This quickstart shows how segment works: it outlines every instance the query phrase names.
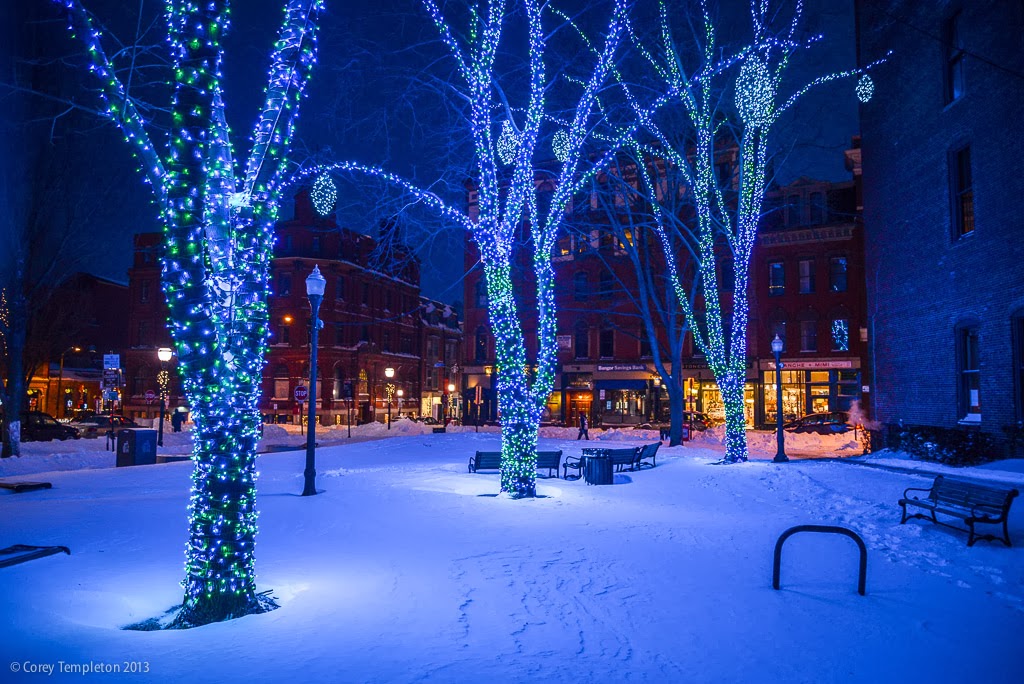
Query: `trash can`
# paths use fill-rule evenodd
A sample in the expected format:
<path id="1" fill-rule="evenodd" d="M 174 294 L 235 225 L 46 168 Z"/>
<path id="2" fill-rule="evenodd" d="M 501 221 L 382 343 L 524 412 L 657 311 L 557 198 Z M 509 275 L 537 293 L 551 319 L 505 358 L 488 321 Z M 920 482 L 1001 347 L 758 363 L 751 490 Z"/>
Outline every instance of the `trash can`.
<path id="1" fill-rule="evenodd" d="M 116 467 L 151 464 L 156 464 L 156 453 L 157 431 L 150 429 L 123 429 L 117 432 L 116 447 Z"/>
<path id="2" fill-rule="evenodd" d="M 613 471 L 612 460 L 602 451 L 584 455 L 584 478 L 587 484 L 600 485 L 608 485 L 613 484 Z"/>

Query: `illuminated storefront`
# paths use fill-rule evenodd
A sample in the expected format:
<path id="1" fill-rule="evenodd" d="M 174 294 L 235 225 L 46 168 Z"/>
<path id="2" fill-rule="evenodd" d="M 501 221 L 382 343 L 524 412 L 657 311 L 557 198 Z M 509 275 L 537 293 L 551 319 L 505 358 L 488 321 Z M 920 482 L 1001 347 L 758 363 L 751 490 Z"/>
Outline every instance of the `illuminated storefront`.
<path id="1" fill-rule="evenodd" d="M 861 400 L 861 383 L 860 360 L 855 358 L 837 359 L 800 360 L 783 358 L 782 382 L 783 402 L 783 419 L 787 422 L 812 413 L 849 410 L 853 402 Z M 764 426 L 774 425 L 777 419 L 776 396 L 776 374 L 773 360 L 762 360 L 760 364 L 762 393 L 759 413 L 762 418 L 759 423 Z"/>

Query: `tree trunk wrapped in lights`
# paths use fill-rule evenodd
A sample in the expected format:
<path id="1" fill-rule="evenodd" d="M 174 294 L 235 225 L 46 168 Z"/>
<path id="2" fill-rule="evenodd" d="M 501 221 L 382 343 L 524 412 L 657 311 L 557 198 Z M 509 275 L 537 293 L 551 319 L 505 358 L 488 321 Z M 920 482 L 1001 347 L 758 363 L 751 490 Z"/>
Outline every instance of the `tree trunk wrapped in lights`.
<path id="1" fill-rule="evenodd" d="M 171 0 L 166 3 L 168 43 L 173 71 L 172 128 L 167 149 L 161 153 L 151 140 L 144 119 L 114 72 L 91 17 L 76 0 L 58 0 L 66 7 L 73 31 L 87 44 L 109 118 L 121 128 L 155 194 L 164 226 L 163 288 L 170 313 L 169 325 L 178 358 L 178 365 L 194 422 L 193 487 L 190 505 L 190 537 L 186 551 L 185 603 L 174 624 L 192 626 L 262 611 L 266 606 L 256 592 L 254 567 L 256 451 L 260 419 L 258 408 L 268 329 L 267 294 L 279 189 L 300 98 L 316 61 L 316 33 L 323 0 L 288 0 L 271 60 L 265 103 L 253 133 L 253 146 L 242 176 L 236 178 L 234 156 L 225 117 L 220 78 L 223 38 L 229 23 L 228 0 L 193 3 Z"/>
<path id="2" fill-rule="evenodd" d="M 779 99 L 779 86 L 795 54 L 815 44 L 819 36 L 804 41 L 796 37 L 803 10 L 802 0 L 796 3 L 789 21 L 780 29 L 781 14 L 770 0 L 751 0 L 750 5 L 754 41 L 724 59 L 716 42 L 717 32 L 705 0 L 697 0 L 694 16 L 700 15 L 701 21 L 688 23 L 702 27 L 705 35 L 696 37 L 697 54 L 688 54 L 673 40 L 670 6 L 662 0 L 657 41 L 664 52 L 643 49 L 644 41 L 634 35 L 634 41 L 678 106 L 666 108 L 682 114 L 668 126 L 637 107 L 637 115 L 649 137 L 633 146 L 639 190 L 649 200 L 653 211 L 652 230 L 657 235 L 679 306 L 719 386 L 726 413 L 726 463 L 747 461 L 744 401 L 748 307 L 749 268 L 767 186 L 769 134 L 781 115 L 811 88 L 841 78 L 863 74 L 884 60 L 873 62 L 864 67 L 825 75 L 811 80 L 786 99 Z M 668 207 L 657 172 L 669 170 L 680 174 L 692 209 L 692 222 Z M 737 147 L 737 168 L 725 187 L 718 182 L 716 171 L 722 136 Z M 716 270 L 723 252 L 732 260 L 735 281 L 731 294 L 723 292 Z M 692 260 L 693 278 L 682 277 L 678 258 Z M 730 91 L 734 94 L 735 110 L 729 113 L 722 108 Z M 677 247 L 681 240 L 690 250 L 679 257 Z M 723 300 L 731 297 L 731 311 L 723 311 Z M 700 298 L 705 310 L 696 312 L 694 304 Z M 689 74 L 683 65 L 695 64 Z"/>
<path id="3" fill-rule="evenodd" d="M 477 192 L 477 213 L 472 218 L 433 193 L 383 169 L 352 162 L 329 164 L 308 169 L 295 180 L 336 172 L 365 174 L 383 179 L 468 232 L 479 249 L 489 303 L 489 321 L 496 345 L 496 376 L 502 427 L 501 491 L 516 499 L 536 495 L 536 458 L 539 422 L 545 405 L 553 389 L 557 356 L 553 251 L 571 199 L 595 171 L 586 163 L 596 160 L 596 168 L 607 162 L 611 150 L 629 138 L 635 127 L 602 144 L 603 151 L 593 145 L 592 128 L 605 117 L 597 96 L 606 85 L 625 26 L 626 0 L 614 0 L 601 49 L 589 49 L 594 68 L 582 80 L 562 79 L 560 83 L 583 92 L 570 97 L 575 105 L 564 118 L 553 115 L 545 99 L 553 84 L 547 80 L 544 58 L 549 39 L 542 27 L 544 15 L 552 10 L 536 0 L 520 0 L 522 11 L 516 10 L 508 0 L 489 0 L 469 8 L 469 31 L 455 33 L 444 9 L 432 0 L 422 0 L 457 68 L 457 82 L 451 84 L 465 108 L 472 149 L 473 184 Z M 522 74 L 506 73 L 496 64 L 507 23 L 524 19 L 528 47 Z M 518 251 L 528 244 L 531 283 L 518 282 L 513 278 Z M 526 318 L 536 316 L 537 358 L 527 359 Z M 519 37 L 514 29 L 503 57 L 515 50 Z M 511 104 L 511 92 L 522 92 L 523 103 Z M 537 201 L 541 191 L 551 192 L 550 202 Z M 537 303 L 535 312 L 523 304 L 529 299 Z"/>

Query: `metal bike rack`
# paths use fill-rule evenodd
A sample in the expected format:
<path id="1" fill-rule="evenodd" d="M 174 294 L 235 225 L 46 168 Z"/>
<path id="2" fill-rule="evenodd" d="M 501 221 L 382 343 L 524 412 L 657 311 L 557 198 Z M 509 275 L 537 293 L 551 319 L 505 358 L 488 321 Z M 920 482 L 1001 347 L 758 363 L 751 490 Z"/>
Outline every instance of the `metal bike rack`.
<path id="1" fill-rule="evenodd" d="M 859 568 L 858 592 L 861 596 L 865 595 L 866 572 L 867 562 L 867 552 L 866 547 L 862 539 L 858 534 L 847 528 L 835 526 L 811 525 L 800 525 L 791 528 L 782 533 L 775 546 L 774 552 L 773 575 L 773 588 L 778 590 L 780 586 L 781 553 L 784 542 L 793 535 L 800 532 L 812 532 L 841 534 L 849 537 L 855 541 L 859 548 L 860 553 Z"/>

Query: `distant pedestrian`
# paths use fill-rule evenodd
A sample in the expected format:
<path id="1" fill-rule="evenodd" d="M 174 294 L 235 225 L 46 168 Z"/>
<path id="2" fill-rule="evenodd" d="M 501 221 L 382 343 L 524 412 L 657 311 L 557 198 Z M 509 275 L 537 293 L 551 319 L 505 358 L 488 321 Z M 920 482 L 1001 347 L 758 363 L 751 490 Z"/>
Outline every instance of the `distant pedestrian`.
<path id="1" fill-rule="evenodd" d="M 589 440 L 588 427 L 588 422 L 586 414 L 581 414 L 580 417 L 579 428 L 579 432 L 577 440 L 584 439 Z"/>
<path id="2" fill-rule="evenodd" d="M 184 421 L 184 414 L 180 411 L 176 410 L 172 413 L 171 420 L 173 432 L 177 433 L 182 431 L 182 424 Z"/>

